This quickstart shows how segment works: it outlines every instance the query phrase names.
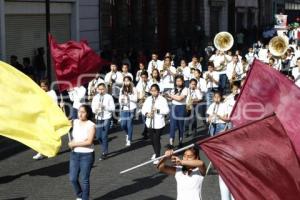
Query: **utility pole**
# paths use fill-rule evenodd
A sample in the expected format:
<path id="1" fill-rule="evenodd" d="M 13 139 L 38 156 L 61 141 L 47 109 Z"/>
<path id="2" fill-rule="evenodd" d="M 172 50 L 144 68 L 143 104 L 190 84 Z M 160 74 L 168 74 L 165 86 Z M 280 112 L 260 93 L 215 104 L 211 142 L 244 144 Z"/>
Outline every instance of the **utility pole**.
<path id="1" fill-rule="evenodd" d="M 49 32 L 50 34 L 50 0 L 45 0 L 46 16 L 46 41 L 47 47 L 46 51 L 47 67 L 47 78 L 50 83 L 52 79 L 51 78 L 51 64 L 50 51 L 50 47 L 48 37 Z"/>

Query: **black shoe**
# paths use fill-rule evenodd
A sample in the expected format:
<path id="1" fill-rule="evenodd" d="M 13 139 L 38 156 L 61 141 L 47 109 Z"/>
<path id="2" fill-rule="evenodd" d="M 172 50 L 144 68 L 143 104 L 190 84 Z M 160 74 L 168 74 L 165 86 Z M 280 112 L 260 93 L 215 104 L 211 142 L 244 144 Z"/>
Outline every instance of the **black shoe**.
<path id="1" fill-rule="evenodd" d="M 107 159 L 107 154 L 105 154 L 103 153 L 100 158 L 99 160 L 103 160 Z"/>
<path id="2" fill-rule="evenodd" d="M 185 135 L 186 139 L 187 138 L 191 136 L 191 134 L 187 133 Z"/>
<path id="3" fill-rule="evenodd" d="M 143 134 L 143 140 L 148 140 L 150 138 L 148 136 Z"/>
<path id="4" fill-rule="evenodd" d="M 179 149 L 183 147 L 183 143 L 181 141 L 178 146 Z"/>

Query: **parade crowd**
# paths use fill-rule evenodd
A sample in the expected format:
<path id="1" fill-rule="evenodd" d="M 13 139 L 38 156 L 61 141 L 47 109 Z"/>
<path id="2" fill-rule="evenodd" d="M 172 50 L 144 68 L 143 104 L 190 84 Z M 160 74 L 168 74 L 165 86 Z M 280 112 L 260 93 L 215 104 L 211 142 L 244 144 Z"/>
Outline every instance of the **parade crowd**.
<path id="1" fill-rule="evenodd" d="M 267 45 L 258 40 L 250 47 L 241 51 L 241 49 L 222 51 L 210 45 L 206 47 L 201 56 L 196 54 L 187 59 L 181 56 L 167 52 L 162 58 L 157 53 L 153 52 L 150 61 L 146 62 L 146 58 L 142 56 L 138 59 L 137 66 L 129 62 L 124 62 L 120 65 L 114 62 L 111 63 L 109 72 L 105 74 L 97 74 L 87 87 L 81 86 L 68 91 L 68 95 L 71 102 L 70 117 L 73 123 L 72 138 L 68 145 L 72 150 L 70 160 L 70 179 L 76 193 L 77 199 L 89 200 L 89 176 L 95 159 L 93 143 L 95 138 L 99 141 L 101 156 L 99 160 L 108 159 L 109 149 L 108 136 L 115 126 L 120 126 L 124 133 L 124 145 L 127 149 L 134 143 L 132 135 L 137 134 L 134 130 L 134 120 L 138 119 L 142 122 L 144 129 L 141 135 L 145 140 L 150 139 L 153 147 L 153 154 L 148 157 L 154 159 L 162 155 L 161 146 L 166 145 L 168 158 L 154 161 L 153 164 L 162 172 L 175 176 L 178 186 L 177 191 L 179 200 L 201 200 L 201 186 L 206 170 L 204 162 L 200 160 L 198 149 L 193 148 L 185 151 L 182 160 L 171 153 L 175 146 L 182 147 L 184 137 L 190 138 L 200 136 L 199 126 L 204 130 L 208 130 L 208 134 L 212 136 L 231 128 L 230 115 L 242 87 L 253 62 L 256 58 L 279 71 L 300 87 L 300 47 L 296 40 L 290 40 L 289 48 L 283 56 L 277 58 L 271 54 Z M 59 106 L 64 106 L 56 92 L 51 89 L 47 81 L 41 80 L 40 85 Z M 232 198 L 225 184 L 220 176 L 220 189 L 223 200 Z M 169 144 L 162 144 L 160 138 L 163 133 L 169 133 Z M 40 159 L 44 156 L 38 153 L 33 159 Z M 170 159 L 174 165 L 170 166 L 165 161 Z M 79 185 L 79 173 L 81 173 L 82 181 Z M 25 58 L 25 63 L 30 63 Z M 16 58 L 11 58 L 15 62 Z"/>

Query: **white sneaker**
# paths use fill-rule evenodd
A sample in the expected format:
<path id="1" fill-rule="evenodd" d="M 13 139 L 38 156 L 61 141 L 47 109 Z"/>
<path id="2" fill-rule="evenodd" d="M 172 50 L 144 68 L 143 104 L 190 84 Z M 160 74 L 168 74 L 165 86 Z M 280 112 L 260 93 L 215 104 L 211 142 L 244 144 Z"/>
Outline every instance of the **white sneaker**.
<path id="1" fill-rule="evenodd" d="M 173 140 L 174 139 L 170 138 L 169 143 L 171 145 L 173 145 Z"/>
<path id="2" fill-rule="evenodd" d="M 34 156 L 33 157 L 34 160 L 39 160 L 44 158 L 44 156 L 42 154 L 38 153 Z"/>
<path id="3" fill-rule="evenodd" d="M 153 165 L 158 165 L 159 164 L 159 160 L 155 160 L 153 163 Z"/>
<path id="4" fill-rule="evenodd" d="M 131 146 L 131 142 L 128 140 L 127 139 L 126 146 L 127 147 Z"/>
<path id="5" fill-rule="evenodd" d="M 153 154 L 151 158 L 151 160 L 155 159 L 156 158 L 156 154 Z"/>
<path id="6" fill-rule="evenodd" d="M 76 200 L 82 200 L 82 198 L 76 198 Z"/>

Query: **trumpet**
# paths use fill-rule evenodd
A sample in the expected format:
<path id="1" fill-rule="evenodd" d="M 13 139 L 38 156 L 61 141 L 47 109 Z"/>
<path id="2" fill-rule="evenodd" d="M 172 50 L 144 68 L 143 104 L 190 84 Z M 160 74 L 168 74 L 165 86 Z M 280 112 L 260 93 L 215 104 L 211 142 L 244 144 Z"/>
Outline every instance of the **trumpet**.
<path id="1" fill-rule="evenodd" d="M 187 111 L 191 111 L 193 107 L 193 100 L 191 95 L 190 95 L 187 102 L 186 109 Z"/>
<path id="2" fill-rule="evenodd" d="M 164 69 L 160 70 L 160 74 L 162 74 L 166 71 L 168 70 L 168 66 L 164 64 L 163 67 L 163 68 Z"/>
<path id="3" fill-rule="evenodd" d="M 155 105 L 156 99 L 153 95 L 152 100 L 152 102 L 150 116 L 149 115 L 150 119 L 150 128 L 154 128 L 154 121 L 155 109 Z"/>
<path id="4" fill-rule="evenodd" d="M 112 89 L 113 85 L 115 82 L 116 77 L 116 73 L 115 72 L 111 72 L 111 74 L 108 85 L 108 93 L 111 94 L 112 94 Z"/>
<path id="5" fill-rule="evenodd" d="M 177 74 L 182 74 L 183 70 L 183 69 L 180 65 L 178 68 L 177 66 L 176 72 L 177 70 Z"/>

